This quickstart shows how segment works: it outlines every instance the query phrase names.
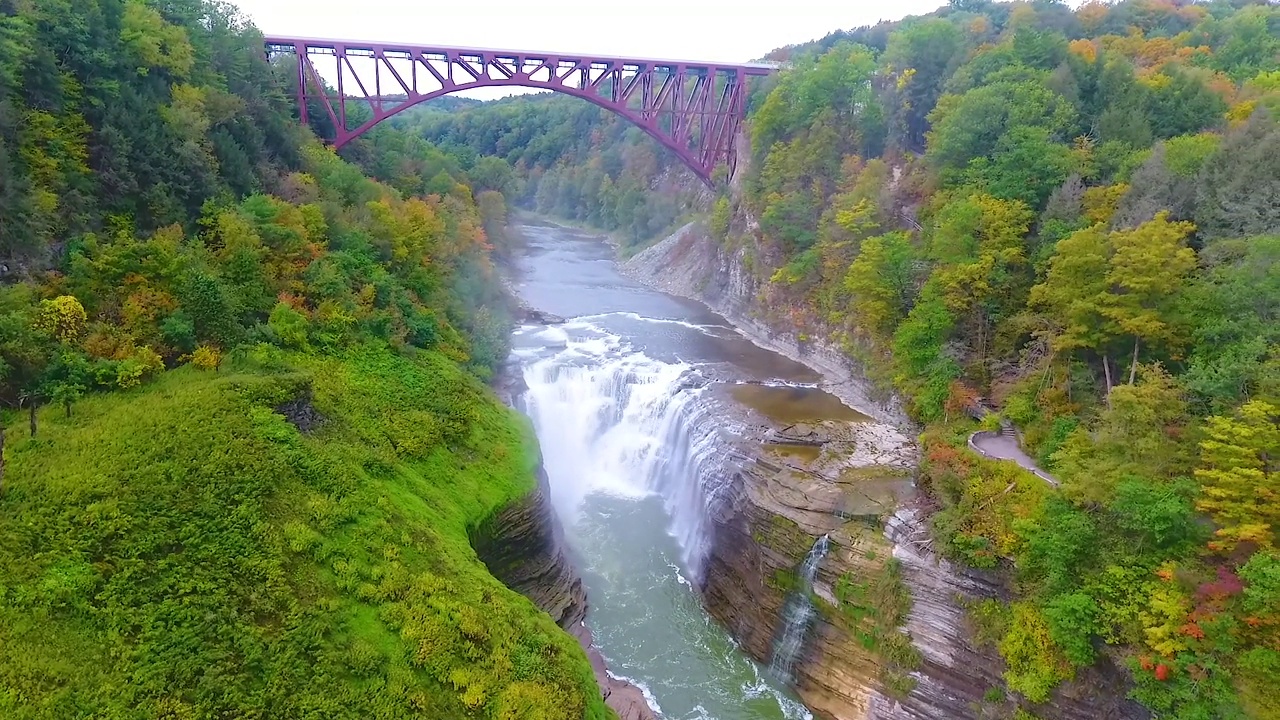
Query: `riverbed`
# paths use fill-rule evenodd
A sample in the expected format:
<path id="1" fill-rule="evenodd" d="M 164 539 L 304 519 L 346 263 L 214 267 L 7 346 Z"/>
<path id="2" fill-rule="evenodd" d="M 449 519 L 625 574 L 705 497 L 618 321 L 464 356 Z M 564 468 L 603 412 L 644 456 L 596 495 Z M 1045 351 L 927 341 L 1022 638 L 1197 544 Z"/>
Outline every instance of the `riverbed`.
<path id="1" fill-rule="evenodd" d="M 707 469 L 737 436 L 735 413 L 723 413 L 725 397 L 793 419 L 831 415 L 853 417 L 853 412 L 815 386 L 821 378 L 804 366 L 751 343 L 725 320 L 698 303 L 653 291 L 618 273 L 611 248 L 601 237 L 552 225 L 528 224 L 512 228 L 525 239 L 516 261 L 514 289 L 528 306 L 566 321 L 518 327 L 512 341 L 528 387 L 523 403 L 535 426 L 551 486 L 552 500 L 587 588 L 591 610 L 588 620 L 612 672 L 639 685 L 661 717 L 684 720 L 799 720 L 810 715 L 763 667 L 750 660 L 703 610 L 695 591 L 707 551 L 708 516 L 722 481 Z"/>

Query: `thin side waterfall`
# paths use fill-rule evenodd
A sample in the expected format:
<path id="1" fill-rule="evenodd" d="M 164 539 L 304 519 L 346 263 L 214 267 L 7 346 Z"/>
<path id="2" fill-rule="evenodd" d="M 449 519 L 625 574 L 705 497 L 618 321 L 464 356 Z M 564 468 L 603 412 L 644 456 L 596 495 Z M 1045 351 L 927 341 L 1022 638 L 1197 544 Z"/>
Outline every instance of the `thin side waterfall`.
<path id="1" fill-rule="evenodd" d="M 772 673 L 787 684 L 794 684 L 794 666 L 800 655 L 806 635 L 814 617 L 815 609 L 810 594 L 821 562 L 830 550 L 830 537 L 824 534 L 814 544 L 798 570 L 799 585 L 785 601 L 782 612 L 782 623 L 775 641 L 770 667 Z"/>
<path id="2" fill-rule="evenodd" d="M 523 402 L 537 429 L 548 474 L 557 480 L 551 486 L 553 506 L 566 518 L 575 517 L 585 496 L 599 492 L 636 497 L 654 494 L 662 498 L 670 519 L 669 531 L 681 546 L 686 571 L 699 579 L 708 539 L 710 504 L 722 483 L 709 466 L 718 446 L 717 422 L 705 402 L 692 365 L 658 361 L 632 349 L 627 343 L 593 323 L 580 320 L 541 330 L 526 339 L 531 346 L 515 352 L 528 354 L 524 375 L 528 389 Z"/>

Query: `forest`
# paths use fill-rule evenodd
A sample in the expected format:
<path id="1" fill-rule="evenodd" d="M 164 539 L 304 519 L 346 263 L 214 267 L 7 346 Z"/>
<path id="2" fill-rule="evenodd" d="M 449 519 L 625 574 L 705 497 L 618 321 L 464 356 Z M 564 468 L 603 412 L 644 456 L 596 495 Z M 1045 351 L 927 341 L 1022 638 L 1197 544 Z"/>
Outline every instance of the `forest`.
<path id="1" fill-rule="evenodd" d="M 491 576 L 472 549 L 470 532 L 535 488 L 536 455 L 529 426 L 485 385 L 507 353 L 509 320 L 492 257 L 504 250 L 505 199 L 473 182 L 457 161 L 421 139 L 384 127 L 337 155 L 295 119 L 289 60 L 267 61 L 260 34 L 231 6 L 214 0 L 0 0 L 0 526 L 0 716 L 7 718 L 556 718 L 610 718 L 582 648 L 544 613 Z"/>
<path id="2" fill-rule="evenodd" d="M 1105 661 L 1131 674 L 1133 697 L 1162 719 L 1280 718 L 1280 334 L 1280 9 L 1266 2 L 1158 0 L 1083 3 L 954 1 L 929 15 L 850 30 L 769 54 L 786 68 L 752 89 L 748 157 L 734 183 L 709 193 L 673 160 L 619 120 L 570 99 L 539 96 L 406 113 L 396 122 L 501 181 L 509 196 L 538 211 L 614 232 L 630 252 L 691 220 L 759 278 L 761 318 L 838 345 L 883 389 L 902 396 L 921 431 L 921 486 L 932 506 L 934 539 L 953 560 L 1004 574 L 1011 598 L 969 608 L 976 639 L 1004 657 L 1006 688 L 1030 712 L 1082 668 Z M 971 431 L 1008 425 L 1057 484 L 973 454 L 965 445 Z"/>

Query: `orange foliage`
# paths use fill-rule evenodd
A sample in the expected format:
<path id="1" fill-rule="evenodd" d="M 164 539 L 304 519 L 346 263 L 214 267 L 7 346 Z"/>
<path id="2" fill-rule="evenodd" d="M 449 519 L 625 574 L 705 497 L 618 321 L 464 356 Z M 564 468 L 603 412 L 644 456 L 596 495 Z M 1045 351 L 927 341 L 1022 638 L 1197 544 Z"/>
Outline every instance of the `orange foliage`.
<path id="1" fill-rule="evenodd" d="M 1198 639 L 1202 639 L 1206 636 L 1203 630 L 1196 622 L 1188 622 L 1178 630 L 1184 635 Z"/>
<path id="2" fill-rule="evenodd" d="M 128 352 L 124 348 L 132 348 L 132 339 L 125 334 L 118 327 L 107 325 L 100 325 L 83 340 L 82 349 L 92 357 L 106 359 L 117 359 L 122 355 L 127 356 Z"/>
<path id="3" fill-rule="evenodd" d="M 167 315 L 177 308 L 177 300 L 168 293 L 146 285 L 141 285 L 126 297 L 121 308 L 121 316 L 125 326 L 136 332 L 153 325 L 163 316 Z"/>
<path id="4" fill-rule="evenodd" d="M 291 308 L 305 315 L 308 314 L 306 299 L 304 297 L 298 296 L 286 291 L 281 291 L 277 297 L 278 301 L 287 305 Z"/>
<path id="5" fill-rule="evenodd" d="M 960 380 L 953 380 L 950 385 L 948 396 L 944 404 L 944 409 L 949 416 L 958 416 L 964 413 L 967 409 L 976 405 L 980 394 Z"/>
<path id="6" fill-rule="evenodd" d="M 1086 39 L 1077 39 L 1070 42 L 1068 47 L 1071 52 L 1091 63 L 1096 62 L 1098 49 L 1095 41 Z"/>
<path id="7" fill-rule="evenodd" d="M 936 442 L 928 445 L 925 454 L 925 459 L 931 467 L 950 471 L 962 476 L 966 475 L 971 471 L 972 463 L 969 455 L 945 443 Z"/>

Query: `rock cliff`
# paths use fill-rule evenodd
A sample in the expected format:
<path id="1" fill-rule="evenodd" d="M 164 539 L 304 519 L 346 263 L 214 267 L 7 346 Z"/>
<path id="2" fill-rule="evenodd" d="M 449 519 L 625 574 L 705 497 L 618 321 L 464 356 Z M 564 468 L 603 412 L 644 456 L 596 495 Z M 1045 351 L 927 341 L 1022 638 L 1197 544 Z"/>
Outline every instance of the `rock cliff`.
<path id="1" fill-rule="evenodd" d="M 794 671 L 796 691 L 817 717 L 827 720 L 898 720 L 1007 718 L 1015 707 L 1004 692 L 1002 662 L 995 650 L 975 643 L 964 605 L 973 600 L 1000 596 L 1003 587 L 996 577 L 953 565 L 933 552 L 924 508 L 912 482 L 916 460 L 911 428 L 898 399 L 873 387 L 856 363 L 836 346 L 787 329 L 763 307 L 750 251 L 725 249 L 692 224 L 631 259 L 623 268 L 631 276 L 665 291 L 706 302 L 757 343 L 803 362 L 824 375 L 824 388 L 874 419 L 865 423 L 828 421 L 781 428 L 759 416 L 741 426 L 762 429 L 758 436 L 743 436 L 721 470 L 732 479 L 713 512 L 713 537 L 701 588 L 707 608 L 757 661 L 769 662 L 787 595 L 797 591 L 794 572 L 818 536 L 829 535 L 831 548 L 822 563 L 810 593 L 819 610 Z M 1049 703 L 1029 709 L 1044 720 L 1116 720 L 1147 717 L 1139 706 L 1126 700 L 1125 676 L 1113 667 L 1092 670 L 1059 690 Z"/>

